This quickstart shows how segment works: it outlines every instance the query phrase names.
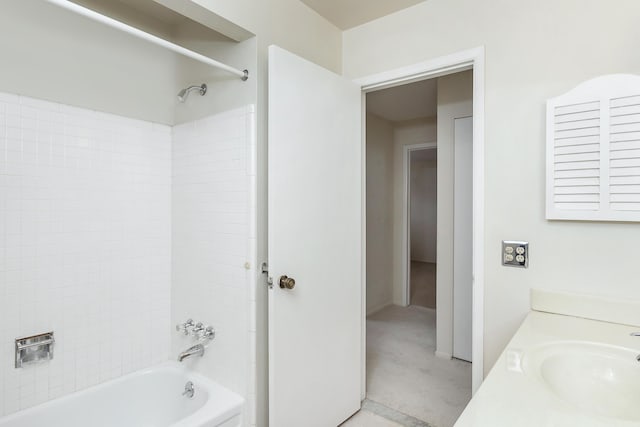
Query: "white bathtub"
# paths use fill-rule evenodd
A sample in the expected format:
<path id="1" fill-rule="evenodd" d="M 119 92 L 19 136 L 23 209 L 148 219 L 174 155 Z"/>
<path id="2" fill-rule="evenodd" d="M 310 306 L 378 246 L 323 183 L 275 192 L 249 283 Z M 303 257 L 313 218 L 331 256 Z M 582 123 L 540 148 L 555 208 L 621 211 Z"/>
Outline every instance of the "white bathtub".
<path id="1" fill-rule="evenodd" d="M 176 362 L 168 362 L 152 368 L 130 374 L 122 377 L 5 417 L 0 419 L 0 427 L 190 427 L 238 427 L 241 423 L 242 397 L 230 391 L 203 376 L 191 372 Z M 187 381 L 193 382 L 196 394 L 190 399 L 182 395 Z"/>

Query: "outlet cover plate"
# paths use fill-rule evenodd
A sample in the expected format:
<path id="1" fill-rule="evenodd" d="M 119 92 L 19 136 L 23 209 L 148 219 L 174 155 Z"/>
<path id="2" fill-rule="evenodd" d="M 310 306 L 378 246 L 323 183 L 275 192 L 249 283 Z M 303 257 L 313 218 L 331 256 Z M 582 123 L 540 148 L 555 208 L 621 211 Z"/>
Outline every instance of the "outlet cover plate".
<path id="1" fill-rule="evenodd" d="M 506 240 L 502 242 L 502 265 L 507 266 L 523 268 L 528 268 L 529 262 L 529 246 L 528 242 L 522 241 L 516 241 Z"/>

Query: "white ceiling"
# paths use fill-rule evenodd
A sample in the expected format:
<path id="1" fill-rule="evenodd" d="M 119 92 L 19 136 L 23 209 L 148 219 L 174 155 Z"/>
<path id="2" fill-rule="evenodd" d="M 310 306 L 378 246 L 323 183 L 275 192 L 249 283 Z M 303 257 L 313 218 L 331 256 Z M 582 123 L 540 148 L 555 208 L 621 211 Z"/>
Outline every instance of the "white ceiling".
<path id="1" fill-rule="evenodd" d="M 300 0 L 306 4 L 339 28 L 345 30 L 365 23 L 417 4 L 427 0 Z"/>
<path id="2" fill-rule="evenodd" d="M 394 122 L 427 117 L 435 117 L 437 114 L 437 79 L 431 79 L 381 90 L 367 94 L 367 111 L 385 119 Z"/>

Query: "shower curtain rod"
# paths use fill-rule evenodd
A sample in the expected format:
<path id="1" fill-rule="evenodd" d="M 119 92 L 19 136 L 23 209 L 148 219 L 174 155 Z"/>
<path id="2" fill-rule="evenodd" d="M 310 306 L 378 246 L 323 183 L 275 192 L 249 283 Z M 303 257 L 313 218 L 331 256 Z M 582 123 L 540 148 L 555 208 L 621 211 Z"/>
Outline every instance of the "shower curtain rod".
<path id="1" fill-rule="evenodd" d="M 248 70 L 240 70 L 218 61 L 148 33 L 79 5 L 67 0 L 44 0 L 50 3 L 114 28 L 130 34 L 147 41 L 210 66 L 226 71 L 239 77 L 245 82 L 248 78 L 249 74 Z"/>

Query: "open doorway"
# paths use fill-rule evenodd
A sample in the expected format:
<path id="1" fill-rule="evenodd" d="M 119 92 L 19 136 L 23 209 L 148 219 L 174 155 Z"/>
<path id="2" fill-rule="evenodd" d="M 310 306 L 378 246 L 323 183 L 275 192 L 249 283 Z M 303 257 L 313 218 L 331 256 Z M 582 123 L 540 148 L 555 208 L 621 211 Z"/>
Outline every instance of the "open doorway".
<path id="1" fill-rule="evenodd" d="M 409 271 L 407 284 L 408 288 L 407 294 L 410 305 L 436 310 L 436 268 L 437 238 L 437 149 L 434 143 L 408 147 L 408 169 L 407 174 L 408 192 L 407 209 L 409 217 L 408 222 L 408 264 Z"/>
<path id="2" fill-rule="evenodd" d="M 471 397 L 471 355 L 466 361 L 453 357 L 456 328 L 454 324 L 455 301 L 454 282 L 469 287 L 467 294 L 471 296 L 471 276 L 465 281 L 456 281 L 456 264 L 466 263 L 468 272 L 472 272 L 472 256 L 456 261 L 454 253 L 454 236 L 464 233 L 471 243 L 471 229 L 455 228 L 455 120 L 473 114 L 472 70 L 424 80 L 366 93 L 366 395 L 362 411 L 350 421 L 356 421 L 358 417 L 381 417 L 398 425 L 436 426 L 444 427 L 453 425 Z M 471 350 L 471 305 L 466 308 L 469 325 L 462 325 Z M 468 211 L 468 218 L 472 218 L 472 203 L 462 204 Z"/>

